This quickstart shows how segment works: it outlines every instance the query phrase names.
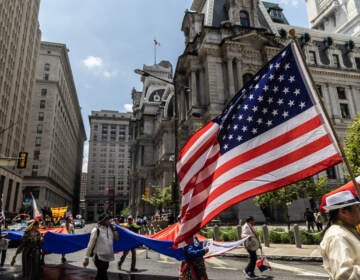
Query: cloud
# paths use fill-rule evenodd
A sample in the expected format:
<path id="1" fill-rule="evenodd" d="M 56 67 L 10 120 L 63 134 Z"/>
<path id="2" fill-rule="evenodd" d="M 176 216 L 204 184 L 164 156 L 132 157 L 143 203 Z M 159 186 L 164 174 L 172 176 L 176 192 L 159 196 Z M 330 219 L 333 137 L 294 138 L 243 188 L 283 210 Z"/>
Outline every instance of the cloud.
<path id="1" fill-rule="evenodd" d="M 83 153 L 83 157 L 82 172 L 83 172 L 87 173 L 88 169 L 88 160 L 89 146 L 89 142 L 86 141 L 84 144 Z"/>
<path id="2" fill-rule="evenodd" d="M 123 105 L 125 110 L 128 112 L 132 112 L 132 110 L 133 104 L 125 104 Z"/>
<path id="3" fill-rule="evenodd" d="M 91 71 L 94 75 L 101 76 L 105 78 L 111 78 L 117 75 L 117 71 L 109 69 L 111 67 L 106 66 L 102 58 L 95 56 L 87 56 L 82 62 L 85 67 Z"/>

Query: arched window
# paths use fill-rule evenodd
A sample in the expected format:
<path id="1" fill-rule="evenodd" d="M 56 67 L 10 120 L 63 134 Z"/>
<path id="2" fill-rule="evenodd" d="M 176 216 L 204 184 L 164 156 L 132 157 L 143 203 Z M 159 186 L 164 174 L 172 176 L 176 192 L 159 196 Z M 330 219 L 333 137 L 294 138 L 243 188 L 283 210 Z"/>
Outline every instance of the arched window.
<path id="1" fill-rule="evenodd" d="M 50 64 L 49 63 L 45 63 L 44 65 L 44 69 L 45 71 L 49 71 L 50 69 Z"/>
<path id="2" fill-rule="evenodd" d="M 248 13 L 245 11 L 240 11 L 240 25 L 243 26 L 247 27 L 250 26 L 250 22 Z"/>

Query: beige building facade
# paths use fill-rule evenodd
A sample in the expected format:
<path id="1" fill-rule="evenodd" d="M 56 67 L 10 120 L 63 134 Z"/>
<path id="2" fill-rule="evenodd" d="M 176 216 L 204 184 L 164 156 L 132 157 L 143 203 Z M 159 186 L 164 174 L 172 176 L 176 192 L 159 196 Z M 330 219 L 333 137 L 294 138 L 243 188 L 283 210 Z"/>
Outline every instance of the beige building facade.
<path id="1" fill-rule="evenodd" d="M 141 78 L 143 85 L 142 91 L 132 90 L 133 108 L 132 131 L 134 140 L 132 146 L 132 162 L 130 173 L 130 209 L 134 215 L 143 215 L 150 216 L 154 215 L 154 209 L 149 203 L 145 202 L 140 198 L 147 193 L 153 194 L 153 186 L 164 187 L 171 185 L 174 181 L 175 167 L 174 146 L 175 148 L 174 97 L 174 87 L 172 84 L 172 65 L 167 61 L 163 61 L 154 65 L 144 65 L 142 70 L 146 73 Z M 162 81 L 146 74 L 149 74 L 164 80 Z"/>
<path id="2" fill-rule="evenodd" d="M 225 106 L 238 91 L 260 68 L 283 48 L 290 40 L 288 33 L 291 28 L 295 29 L 307 63 L 340 139 L 343 139 L 346 130 L 355 115 L 360 113 L 360 38 L 353 36 L 308 29 L 289 25 L 279 5 L 255 0 L 244 1 L 224 0 L 194 0 L 190 10 L 186 11 L 182 25 L 186 44 L 183 54 L 179 57 L 174 78 L 176 94 L 178 98 L 179 136 L 180 147 L 194 131 L 221 113 Z M 252 214 L 259 221 L 264 221 L 265 216 L 250 199 L 232 208 L 228 215 L 240 219 Z M 344 182 L 343 166 L 339 165 L 324 172 L 319 175 L 327 175 L 329 184 L 339 185 Z M 313 207 L 317 205 L 309 205 L 307 200 L 299 200 L 291 205 L 290 212 L 293 220 L 302 220 L 304 207 Z M 284 212 L 270 213 L 275 218 L 279 220 L 285 219 Z M 185 89 L 190 86 L 190 90 Z"/>
<path id="3" fill-rule="evenodd" d="M 85 198 L 86 204 L 86 219 L 92 221 L 96 221 L 100 215 L 106 211 L 114 215 L 119 215 L 124 208 L 128 207 L 129 201 L 129 172 L 131 156 L 130 148 L 132 139 L 132 134 L 130 125 L 131 117 L 131 113 L 121 113 L 117 111 L 102 110 L 100 111 L 93 111 L 89 117 L 90 127 L 89 152 L 88 160 L 87 185 Z"/>
<path id="4" fill-rule="evenodd" d="M 29 116 L 29 124 L 26 145 L 26 150 L 29 154 L 28 164 L 24 173 L 23 192 L 25 200 L 29 199 L 31 192 L 36 199 L 39 207 L 48 207 L 71 206 L 74 214 L 79 213 L 80 185 L 84 143 L 86 136 L 75 85 L 72 73 L 66 45 L 52 42 L 41 42 L 36 71 L 36 81 L 31 104 L 31 112 Z"/>
<path id="5" fill-rule="evenodd" d="M 40 33 L 38 19 L 40 0 L 32 1 L 0 1 L 0 158 L 9 157 L 18 157 L 20 151 L 25 151 L 25 142 L 30 113 L 31 101 L 35 78 L 35 69 L 38 53 L 41 33 Z M 0 166 L 0 195 L 3 194 L 4 210 L 8 212 L 17 212 L 21 206 L 22 197 L 21 188 L 23 172 L 15 167 L 10 167 Z"/>

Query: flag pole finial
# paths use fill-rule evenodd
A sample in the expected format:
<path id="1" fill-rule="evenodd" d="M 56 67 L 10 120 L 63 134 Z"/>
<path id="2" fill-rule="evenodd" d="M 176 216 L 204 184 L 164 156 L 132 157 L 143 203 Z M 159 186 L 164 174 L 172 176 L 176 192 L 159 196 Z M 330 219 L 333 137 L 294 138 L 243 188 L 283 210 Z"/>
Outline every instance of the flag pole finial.
<path id="1" fill-rule="evenodd" d="M 292 39 L 295 40 L 296 38 L 296 33 L 295 28 L 294 30 L 293 28 L 289 30 L 289 33 Z"/>

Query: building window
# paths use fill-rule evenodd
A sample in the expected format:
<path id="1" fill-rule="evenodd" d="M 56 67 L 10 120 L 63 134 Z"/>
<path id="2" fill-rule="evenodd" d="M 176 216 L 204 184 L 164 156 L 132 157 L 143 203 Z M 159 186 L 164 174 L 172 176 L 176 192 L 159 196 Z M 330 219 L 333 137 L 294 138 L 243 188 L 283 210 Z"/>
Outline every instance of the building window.
<path id="1" fill-rule="evenodd" d="M 37 133 L 40 134 L 43 132 L 43 126 L 44 125 L 40 124 L 37 126 Z"/>
<path id="2" fill-rule="evenodd" d="M 309 51 L 309 61 L 310 65 L 317 65 L 316 55 L 315 51 Z"/>
<path id="3" fill-rule="evenodd" d="M 38 116 L 38 120 L 41 121 L 45 120 L 44 119 L 44 112 L 39 112 Z"/>
<path id="4" fill-rule="evenodd" d="M 46 101 L 44 100 L 40 100 L 40 108 L 45 108 Z"/>
<path id="5" fill-rule="evenodd" d="M 40 146 L 41 144 L 41 137 L 36 137 L 35 142 L 35 146 Z"/>
<path id="6" fill-rule="evenodd" d="M 342 118 L 346 119 L 350 119 L 351 118 L 350 116 L 349 107 L 348 109 L 348 104 L 342 103 L 340 103 L 340 109 Z"/>
<path id="7" fill-rule="evenodd" d="M 36 170 L 32 170 L 32 177 L 37 177 L 38 175 L 38 171 Z"/>
<path id="8" fill-rule="evenodd" d="M 360 57 L 356 57 L 355 60 L 356 65 L 357 69 L 359 69 L 360 71 Z"/>
<path id="9" fill-rule="evenodd" d="M 340 100 L 344 100 L 348 99 L 346 97 L 345 89 L 342 87 L 337 87 L 337 91 L 338 97 Z"/>
<path id="10" fill-rule="evenodd" d="M 326 170 L 326 171 L 328 179 L 336 179 L 336 172 L 334 167 L 332 167 Z"/>
<path id="11" fill-rule="evenodd" d="M 317 90 L 320 97 L 323 98 L 323 94 L 321 85 L 316 85 Z"/>
<path id="12" fill-rule="evenodd" d="M 42 90 L 41 88 L 41 96 L 46 96 L 47 94 L 47 89 L 43 88 Z"/>
<path id="13" fill-rule="evenodd" d="M 44 80 L 49 80 L 49 75 L 50 74 L 46 73 L 44 75 Z"/>
<path id="14" fill-rule="evenodd" d="M 34 151 L 33 159 L 35 160 L 39 160 L 40 158 L 40 151 Z"/>
<path id="15" fill-rule="evenodd" d="M 50 69 L 50 64 L 49 63 L 45 63 L 44 65 L 44 69 L 45 71 L 49 71 Z"/>
<path id="16" fill-rule="evenodd" d="M 340 64 L 339 55 L 335 54 L 331 55 L 333 56 L 333 61 L 335 69 L 336 68 L 340 68 Z"/>
<path id="17" fill-rule="evenodd" d="M 245 11 L 240 11 L 240 25 L 242 26 L 249 27 L 250 25 L 249 16 L 247 12 Z"/>

